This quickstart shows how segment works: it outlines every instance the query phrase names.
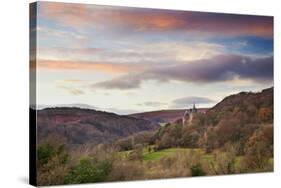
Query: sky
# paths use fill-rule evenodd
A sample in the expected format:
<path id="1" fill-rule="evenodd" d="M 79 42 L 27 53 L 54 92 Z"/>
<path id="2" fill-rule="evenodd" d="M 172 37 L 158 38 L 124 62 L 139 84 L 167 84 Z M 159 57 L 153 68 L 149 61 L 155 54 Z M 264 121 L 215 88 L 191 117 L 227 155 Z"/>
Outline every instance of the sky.
<path id="1" fill-rule="evenodd" d="M 195 103 L 197 107 L 212 107 L 226 96 L 243 91 L 257 92 L 273 86 L 273 17 L 182 11 L 158 9 L 136 8 L 63 3 L 37 2 L 37 15 L 31 14 L 31 33 L 36 31 L 36 54 L 31 55 L 31 71 L 36 72 L 37 105 L 50 106 L 78 104 L 89 105 L 97 109 L 123 114 L 164 109 L 184 109 L 189 108 Z"/>

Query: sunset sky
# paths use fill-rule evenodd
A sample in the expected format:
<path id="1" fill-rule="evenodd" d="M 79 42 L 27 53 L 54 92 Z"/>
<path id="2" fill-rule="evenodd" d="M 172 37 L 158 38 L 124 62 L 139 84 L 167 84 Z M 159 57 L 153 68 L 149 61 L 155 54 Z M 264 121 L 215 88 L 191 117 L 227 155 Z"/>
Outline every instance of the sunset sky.
<path id="1" fill-rule="evenodd" d="M 273 18 L 266 16 L 258 16 L 223 14 L 183 11 L 135 8 L 74 4 L 39 2 L 37 9 L 37 27 L 32 28 L 31 32 L 37 32 L 37 43 L 36 66 L 32 63 L 31 68 L 37 70 L 37 105 L 79 104 L 90 105 L 98 109 L 122 114 L 163 109 L 189 108 L 193 102 L 199 107 L 211 107 L 228 95 L 243 91 L 256 91 L 273 86 Z"/>

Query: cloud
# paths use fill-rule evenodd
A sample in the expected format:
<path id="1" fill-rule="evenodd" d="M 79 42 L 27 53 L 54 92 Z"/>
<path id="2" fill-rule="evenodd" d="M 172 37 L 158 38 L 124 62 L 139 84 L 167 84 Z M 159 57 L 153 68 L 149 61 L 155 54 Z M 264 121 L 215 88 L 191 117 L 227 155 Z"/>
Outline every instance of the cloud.
<path id="1" fill-rule="evenodd" d="M 235 55 L 221 55 L 208 59 L 198 60 L 185 63 L 177 64 L 168 64 L 167 66 L 159 67 L 153 67 L 140 73 L 124 75 L 120 77 L 115 78 L 111 80 L 100 82 L 90 86 L 96 88 L 113 89 L 135 89 L 140 87 L 143 81 L 148 80 L 155 80 L 161 82 L 168 82 L 173 80 L 178 81 L 192 83 L 205 83 L 218 82 L 231 81 L 239 79 L 246 79 L 251 80 L 257 82 L 268 82 L 273 80 L 273 57 L 259 58 L 252 58 L 247 56 Z"/>
<path id="2" fill-rule="evenodd" d="M 80 95 L 84 94 L 84 91 L 80 90 L 81 89 L 72 88 L 64 86 L 57 86 L 57 87 L 66 91 L 73 95 Z"/>
<path id="3" fill-rule="evenodd" d="M 43 46 L 48 47 L 55 47 L 57 48 L 54 50 L 61 50 L 57 47 L 65 47 L 65 46 L 74 48 L 78 48 L 82 46 L 89 45 L 89 36 L 85 35 L 85 33 L 80 33 L 79 30 L 74 30 L 68 29 L 61 27 L 52 27 L 48 24 L 41 24 L 44 26 L 41 26 L 39 21 L 37 28 L 36 29 L 36 35 L 38 39 L 37 46 L 41 47 L 40 48 L 39 51 L 37 48 L 37 54 L 41 50 Z"/>
<path id="4" fill-rule="evenodd" d="M 73 79 L 72 79 L 67 79 L 69 80 L 59 80 L 56 82 L 61 83 L 81 83 L 88 82 L 88 80 Z"/>
<path id="5" fill-rule="evenodd" d="M 190 97 L 186 97 L 177 99 L 173 101 L 172 100 L 171 108 L 186 108 L 194 104 L 208 104 L 216 102 L 208 98 L 203 97 L 199 97 L 191 96 Z"/>
<path id="6" fill-rule="evenodd" d="M 256 59 L 244 56 L 236 55 L 220 55 L 212 58 L 200 60 L 185 64 L 179 64 L 148 71 L 144 74 L 146 78 L 158 80 L 174 80 L 190 82 L 199 82 L 204 83 L 204 82 L 227 81 L 232 80 L 236 77 L 243 79 L 252 79 L 258 81 L 263 81 L 272 80 L 273 76 L 273 57 L 261 58 Z"/>
<path id="7" fill-rule="evenodd" d="M 50 19 L 56 19 L 62 22 L 63 23 L 69 24 L 80 25 L 78 26 L 84 25 L 89 22 L 88 21 L 89 17 L 91 14 L 90 10 L 87 7 L 87 5 L 70 3 L 61 3 L 43 2 L 39 2 L 39 16 L 44 16 Z"/>
<path id="8" fill-rule="evenodd" d="M 147 102 L 136 104 L 139 106 L 143 106 L 154 107 L 158 107 L 167 105 L 167 103 L 154 101 L 147 101 Z"/>
<path id="9" fill-rule="evenodd" d="M 37 49 L 37 52 L 40 59 L 43 55 L 43 57 L 54 56 L 63 58 L 71 56 L 69 57 L 72 59 L 71 57 L 79 56 L 96 55 L 104 50 L 100 48 L 92 48 L 87 47 L 83 48 L 74 48 L 56 47 L 52 47 L 50 48 L 41 48 Z M 72 39 L 73 41 L 73 38 Z"/>
<path id="10" fill-rule="evenodd" d="M 123 90 L 139 88 L 141 84 L 142 80 L 139 78 L 137 77 L 140 75 L 129 75 L 131 74 L 127 75 L 110 80 L 97 83 L 91 85 L 90 87 L 93 89 L 99 88 L 108 89 L 118 89 Z"/>
<path id="11" fill-rule="evenodd" d="M 131 65 L 137 63 L 142 63 L 142 65 L 166 61 L 179 61 L 196 60 L 204 58 L 208 58 L 219 54 L 224 52 L 225 48 L 223 45 L 205 42 L 186 42 L 180 41 L 174 42 L 170 41 L 148 42 L 131 40 L 133 41 L 123 41 L 122 45 L 114 48 L 89 48 L 85 47 L 77 48 L 60 47 L 42 48 L 38 48 L 37 53 L 39 59 L 54 59 L 54 56 L 56 59 L 71 60 L 87 61 L 106 62 L 110 62 L 118 64 L 123 63 L 127 63 Z"/>
<path id="12" fill-rule="evenodd" d="M 129 30 L 137 32 L 170 31 L 176 30 L 181 31 L 220 36 L 247 36 L 252 35 L 273 38 L 273 18 L 268 16 L 258 16 L 230 14 L 210 13 L 185 11 L 165 10 L 121 7 L 103 6 L 87 5 L 67 3 L 60 3 L 40 2 L 40 6 L 39 15 L 45 18 L 57 21 L 68 26 L 77 27 L 89 27 L 102 28 L 111 27 L 115 29 L 115 31 L 120 30 L 122 31 Z"/>
<path id="13" fill-rule="evenodd" d="M 118 63 L 120 64 L 114 63 L 102 63 L 87 61 L 80 61 L 60 60 L 49 60 L 39 59 L 35 64 L 35 61 L 31 62 L 31 68 L 55 70 L 63 70 L 92 71 L 99 71 L 109 73 L 121 73 L 132 72 L 142 70 L 142 66 L 141 65 L 131 64 L 126 64 Z"/>
<path id="14" fill-rule="evenodd" d="M 61 38 L 66 39 L 73 38 L 71 39 L 81 40 L 80 43 L 83 40 L 87 39 L 86 37 L 81 34 L 76 33 L 78 32 L 64 30 L 60 29 L 56 29 L 47 27 L 39 27 L 39 25 L 36 29 L 36 30 L 40 35 L 40 37 L 50 36 L 56 38 Z"/>

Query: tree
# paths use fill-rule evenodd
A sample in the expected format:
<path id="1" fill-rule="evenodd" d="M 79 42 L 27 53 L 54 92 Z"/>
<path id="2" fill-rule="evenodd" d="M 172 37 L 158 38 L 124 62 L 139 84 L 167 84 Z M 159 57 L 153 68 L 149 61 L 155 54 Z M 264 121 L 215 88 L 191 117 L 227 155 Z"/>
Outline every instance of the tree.
<path id="1" fill-rule="evenodd" d="M 271 126 L 264 126 L 254 132 L 255 133 L 251 136 L 246 144 L 245 149 L 245 157 L 244 162 L 247 169 L 259 171 L 265 169 L 268 164 L 269 160 L 273 155 L 273 127 Z"/>
<path id="2" fill-rule="evenodd" d="M 203 142 L 200 143 L 203 145 L 206 152 L 206 153 L 210 153 L 213 149 L 217 148 L 219 144 L 218 143 L 218 137 L 217 132 L 216 132 L 214 127 L 208 127 L 207 131 L 205 133 L 203 139 L 204 137 Z"/>
<path id="3" fill-rule="evenodd" d="M 133 147 L 132 142 L 132 138 L 131 137 L 127 138 L 121 139 L 116 142 L 116 146 L 120 151 L 124 151 L 131 150 Z"/>
<path id="4" fill-rule="evenodd" d="M 158 140 L 156 144 L 157 144 L 157 149 L 164 149 L 170 147 L 172 143 L 171 137 L 167 131 L 166 133 L 164 133 L 162 137 L 161 136 L 159 140 Z"/>
<path id="5" fill-rule="evenodd" d="M 273 118 L 273 116 L 272 109 L 268 107 L 263 107 L 259 109 L 258 115 L 259 119 L 263 122 L 272 122 Z"/>
<path id="6" fill-rule="evenodd" d="M 188 147 L 193 148 L 198 147 L 198 141 L 200 137 L 199 133 L 195 130 L 186 130 L 183 134 L 181 141 L 181 145 L 185 147 Z"/>
<path id="7" fill-rule="evenodd" d="M 219 135 L 218 139 L 217 137 L 220 146 L 221 146 L 225 143 L 229 141 L 234 142 L 238 141 L 240 138 L 240 123 L 238 119 L 233 118 L 230 118 L 226 119 L 222 119 L 219 123 L 216 128 L 217 135 Z"/>

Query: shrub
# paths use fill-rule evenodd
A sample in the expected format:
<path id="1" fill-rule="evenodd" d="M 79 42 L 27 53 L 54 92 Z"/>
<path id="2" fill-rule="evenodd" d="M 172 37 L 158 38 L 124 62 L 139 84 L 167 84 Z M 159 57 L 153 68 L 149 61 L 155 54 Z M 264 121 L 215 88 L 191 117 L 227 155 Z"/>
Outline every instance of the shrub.
<path id="1" fill-rule="evenodd" d="M 47 144 L 45 145 L 39 146 L 38 150 L 37 148 L 37 157 L 39 164 L 39 166 L 41 166 L 45 164 L 54 156 L 56 152 L 55 153 L 55 148 L 49 144 Z"/>
<path id="2" fill-rule="evenodd" d="M 109 173 L 107 179 L 109 181 L 119 181 L 132 180 L 136 180 L 143 179 L 144 177 L 144 167 L 142 163 L 138 161 L 119 160 L 115 160 L 112 166 L 112 170 Z"/>
<path id="3" fill-rule="evenodd" d="M 112 165 L 111 161 L 107 160 L 99 161 L 97 159 L 93 158 L 87 158 L 85 159 L 81 159 L 77 165 L 71 168 L 71 169 L 65 178 L 65 183 L 67 184 L 86 183 L 99 182 L 104 181 L 109 172 L 110 172 Z"/>
<path id="4" fill-rule="evenodd" d="M 142 160 L 143 156 L 143 148 L 139 143 L 134 150 L 130 151 L 128 158 L 130 160 Z"/>
<path id="5" fill-rule="evenodd" d="M 191 166 L 190 170 L 191 168 L 191 175 L 194 176 L 202 176 L 206 175 L 206 174 L 203 169 L 201 165 L 202 164 L 198 164 Z"/>
<path id="6" fill-rule="evenodd" d="M 47 143 L 48 144 L 43 144 L 38 147 L 37 152 L 37 168 L 38 172 L 37 177 L 39 186 L 40 185 L 54 185 L 63 184 L 64 180 L 64 177 L 67 171 L 66 163 L 67 163 L 69 156 L 65 151 L 64 146 L 65 145 L 61 145 L 57 146 Z"/>

